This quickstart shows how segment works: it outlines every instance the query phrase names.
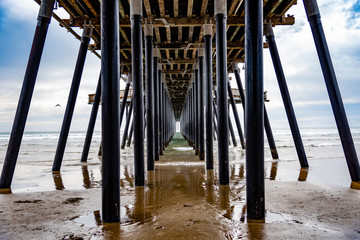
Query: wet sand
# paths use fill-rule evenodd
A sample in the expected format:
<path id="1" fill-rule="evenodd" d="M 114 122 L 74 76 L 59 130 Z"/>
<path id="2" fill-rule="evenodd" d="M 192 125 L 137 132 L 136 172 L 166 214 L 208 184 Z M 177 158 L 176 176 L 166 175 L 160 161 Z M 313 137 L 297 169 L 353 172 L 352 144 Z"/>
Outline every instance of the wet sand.
<path id="1" fill-rule="evenodd" d="M 73 166 L 64 166 L 62 174 L 53 176 L 52 183 L 58 190 L 39 191 L 30 193 L 23 192 L 5 195 L 0 195 L 0 239 L 204 239 L 360 239 L 360 191 L 346 187 L 309 182 L 285 181 L 274 181 L 270 179 L 278 179 L 276 162 L 267 162 L 268 174 L 266 178 L 266 224 L 247 224 L 245 212 L 245 183 L 244 152 L 238 148 L 230 148 L 231 170 L 231 187 L 218 186 L 217 171 L 205 171 L 204 162 L 198 160 L 193 151 L 182 138 L 176 137 L 155 165 L 155 171 L 147 173 L 147 183 L 145 187 L 133 187 L 132 163 L 131 153 L 122 155 L 126 164 L 122 164 L 121 187 L 121 224 L 101 224 L 101 190 L 96 171 L 101 164 L 92 162 L 85 164 L 78 163 Z M 69 184 L 64 184 L 67 172 L 75 166 L 78 179 L 85 189 L 79 190 L 65 188 Z"/>

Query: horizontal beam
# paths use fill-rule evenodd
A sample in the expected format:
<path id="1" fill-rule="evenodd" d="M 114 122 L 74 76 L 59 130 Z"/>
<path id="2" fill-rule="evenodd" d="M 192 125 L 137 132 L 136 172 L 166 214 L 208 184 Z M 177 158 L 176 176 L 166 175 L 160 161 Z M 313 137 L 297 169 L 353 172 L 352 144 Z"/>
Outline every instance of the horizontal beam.
<path id="1" fill-rule="evenodd" d="M 181 18 L 144 18 L 143 22 L 151 22 L 156 27 L 201 27 L 205 24 L 211 22 L 216 22 L 212 17 L 193 17 L 191 18 L 183 17 Z M 96 27 L 100 27 L 100 17 L 94 18 L 77 18 L 63 19 L 69 26 L 76 27 L 82 27 L 86 24 L 91 24 Z M 295 22 L 295 18 L 291 16 L 283 17 L 274 16 L 269 19 L 273 26 L 278 25 L 293 25 Z M 244 17 L 235 16 L 233 17 L 227 17 L 227 26 L 244 26 L 245 24 Z M 129 17 L 124 19 L 120 19 L 120 27 L 131 27 L 131 23 Z"/>
<path id="2" fill-rule="evenodd" d="M 202 42 L 192 43 L 186 43 L 188 44 L 175 42 L 176 43 L 163 43 L 153 45 L 156 47 L 160 50 L 195 50 L 200 49 L 198 48 L 202 46 Z M 244 42 L 242 41 L 238 41 L 234 42 L 228 42 L 227 45 L 227 50 L 234 49 L 240 50 L 244 49 Z M 131 51 L 131 45 L 125 44 L 127 43 L 123 43 L 119 46 L 121 50 L 126 50 Z M 91 47 L 96 50 L 100 50 L 100 46 L 96 44 L 92 44 Z M 268 48 L 268 44 L 264 41 L 263 46 L 264 48 Z M 215 42 L 212 46 L 213 49 L 216 49 L 216 45 Z"/>

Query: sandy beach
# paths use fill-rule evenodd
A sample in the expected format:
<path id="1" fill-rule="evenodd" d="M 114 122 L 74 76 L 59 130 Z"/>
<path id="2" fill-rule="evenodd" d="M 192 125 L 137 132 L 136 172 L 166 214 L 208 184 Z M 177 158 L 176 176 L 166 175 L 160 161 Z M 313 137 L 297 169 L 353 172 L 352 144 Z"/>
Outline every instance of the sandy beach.
<path id="1" fill-rule="evenodd" d="M 266 224 L 246 224 L 245 203 L 245 177 L 244 152 L 239 148 L 230 147 L 231 171 L 231 187 L 218 186 L 217 171 L 205 171 L 204 162 L 198 160 L 193 151 L 181 137 L 176 137 L 155 165 L 155 172 L 147 172 L 147 183 L 145 187 L 134 187 L 133 182 L 132 157 L 131 148 L 122 152 L 121 179 L 121 224 L 101 224 L 101 201 L 100 160 L 95 158 L 84 164 L 70 160 L 64 163 L 61 175 L 53 175 L 49 172 L 43 171 L 48 164 L 29 164 L 32 170 L 39 169 L 39 181 L 40 187 L 23 186 L 13 190 L 13 194 L 0 194 L 0 239 L 360 239 L 360 191 L 332 182 L 326 183 L 327 179 L 320 180 L 322 175 L 317 173 L 319 163 L 315 163 L 314 169 L 310 168 L 308 182 L 298 182 L 299 167 L 297 162 L 284 159 L 278 162 L 266 161 Z M 335 160 L 329 160 L 329 164 L 338 162 Z M 96 154 L 95 146 L 91 154 Z M 47 181 L 48 186 L 40 181 Z M 23 180 L 18 179 L 17 184 Z"/>

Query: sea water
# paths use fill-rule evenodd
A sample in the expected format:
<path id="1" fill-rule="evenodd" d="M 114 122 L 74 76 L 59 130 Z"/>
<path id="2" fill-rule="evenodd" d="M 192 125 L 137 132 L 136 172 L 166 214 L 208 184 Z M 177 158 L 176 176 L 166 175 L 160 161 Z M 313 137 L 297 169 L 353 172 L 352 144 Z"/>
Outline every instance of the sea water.
<path id="1" fill-rule="evenodd" d="M 73 132 L 69 134 L 61 169 L 61 175 L 53 175 L 51 171 L 59 136 L 59 132 L 25 132 L 23 138 L 11 188 L 13 192 L 24 192 L 51 191 L 57 189 L 77 190 L 94 187 L 99 187 L 101 183 L 101 159 L 97 156 L 101 140 L 101 132 L 95 132 L 93 138 L 87 163 L 80 163 L 85 136 L 85 132 Z M 325 185 L 338 185 L 349 187 L 351 181 L 339 136 L 337 129 L 324 128 L 320 129 L 302 129 L 301 134 L 310 168 L 307 181 Z M 280 181 L 297 181 L 300 166 L 291 133 L 289 129 L 274 129 L 273 132 L 280 159 L 276 161 L 277 167 L 276 176 L 271 176 L 271 169 L 274 164 L 270 152 L 265 138 L 265 178 Z M 229 146 L 230 168 L 233 174 L 243 174 L 245 166 L 245 152 L 239 147 Z M 121 178 L 130 182 L 133 177 L 133 148 L 130 146 L 121 151 Z M 2 168 L 5 157 L 10 134 L 6 132 L 0 132 L 0 168 Z M 358 156 L 360 156 L 360 128 L 354 128 L 352 133 Z M 214 157 L 215 169 L 217 168 L 217 143 L 215 140 L 214 145 L 215 159 Z M 179 156 L 185 150 L 179 149 Z M 187 164 L 185 159 L 181 164 Z"/>

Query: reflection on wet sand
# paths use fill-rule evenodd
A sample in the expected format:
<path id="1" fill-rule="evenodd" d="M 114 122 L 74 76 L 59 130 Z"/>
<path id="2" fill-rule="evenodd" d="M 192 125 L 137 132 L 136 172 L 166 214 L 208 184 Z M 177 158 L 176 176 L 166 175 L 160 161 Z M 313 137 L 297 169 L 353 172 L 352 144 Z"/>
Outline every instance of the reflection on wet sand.
<path id="1" fill-rule="evenodd" d="M 302 167 L 300 171 L 298 180 L 301 181 L 306 181 L 308 174 L 308 172 L 309 168 L 307 167 Z"/>
<path id="2" fill-rule="evenodd" d="M 129 183 L 130 187 L 134 187 L 133 182 L 133 176 L 130 176 L 129 174 L 128 167 L 126 164 L 124 167 L 124 172 L 125 180 Z"/>
<path id="3" fill-rule="evenodd" d="M 63 182 L 61 177 L 61 173 L 55 173 L 53 172 L 52 174 L 55 186 L 55 189 L 58 190 L 64 190 L 65 188 L 63 184 Z"/>
<path id="4" fill-rule="evenodd" d="M 240 179 L 244 179 L 244 165 L 245 164 L 241 163 L 239 171 L 239 177 Z"/>
<path id="5" fill-rule="evenodd" d="M 264 239 L 265 232 L 264 229 L 264 224 L 260 223 L 248 223 L 249 224 L 245 225 L 246 227 L 246 231 L 248 235 L 247 234 L 247 239 L 252 240 L 260 240 Z"/>
<path id="6" fill-rule="evenodd" d="M 278 165 L 278 161 L 273 161 L 272 164 L 270 174 L 270 180 L 275 180 L 276 178 Z"/>
<path id="7" fill-rule="evenodd" d="M 113 240 L 117 240 L 121 238 L 121 231 L 120 224 L 116 223 L 103 223 L 101 230 L 101 232 L 99 233 L 94 234 L 91 239 L 102 239 Z M 98 237 L 100 238 L 95 238 Z"/>
<path id="8" fill-rule="evenodd" d="M 229 194 L 230 192 L 230 187 L 227 185 L 220 185 L 219 188 L 219 202 L 220 209 L 227 211 L 223 215 L 223 216 L 229 219 L 231 219 L 232 213 L 232 208 L 230 204 Z"/>
<path id="9" fill-rule="evenodd" d="M 91 188 L 91 183 L 89 174 L 88 167 L 85 163 L 83 166 L 82 164 L 82 169 L 83 181 L 83 185 L 85 189 Z"/>
<path id="10" fill-rule="evenodd" d="M 130 216 L 135 222 L 140 223 L 145 223 L 143 222 L 147 219 L 147 215 L 145 209 L 145 200 L 144 187 L 140 186 L 136 186 L 138 187 L 135 187 L 135 196 L 134 207 L 132 212 Z"/>
<path id="11" fill-rule="evenodd" d="M 207 170 L 206 181 L 206 201 L 211 204 L 214 204 L 215 201 L 214 196 L 214 170 Z"/>
<path id="12" fill-rule="evenodd" d="M 101 233 L 94 233 L 93 238 L 98 234 L 104 239 L 128 238 L 133 239 L 147 238 L 151 239 L 176 238 L 221 239 L 228 235 L 234 237 L 241 235 L 241 230 L 238 225 L 243 215 L 242 211 L 234 211 L 234 209 L 242 209 L 244 204 L 244 165 L 239 163 L 231 165 L 231 186 L 218 186 L 217 170 L 205 170 L 205 163 L 199 160 L 192 150 L 178 152 L 175 148 L 186 142 L 174 140 L 155 165 L 155 170 L 146 172 L 146 187 L 133 187 L 133 175 L 128 174 L 133 171 L 126 165 L 122 165 L 121 191 L 123 196 L 127 196 L 127 203 L 123 202 L 121 224 L 104 224 L 101 228 Z M 134 198 L 129 198 L 130 194 Z"/>

